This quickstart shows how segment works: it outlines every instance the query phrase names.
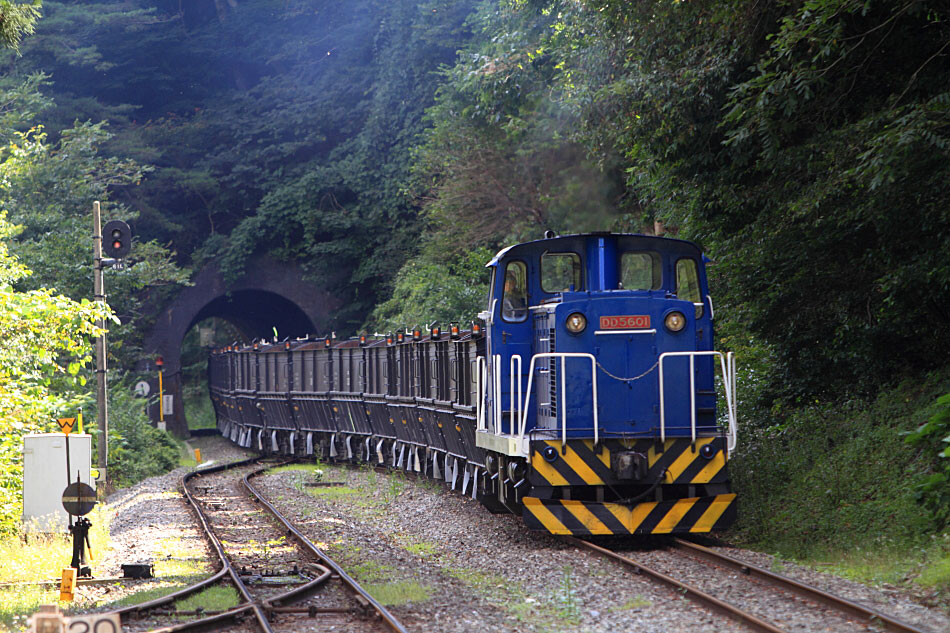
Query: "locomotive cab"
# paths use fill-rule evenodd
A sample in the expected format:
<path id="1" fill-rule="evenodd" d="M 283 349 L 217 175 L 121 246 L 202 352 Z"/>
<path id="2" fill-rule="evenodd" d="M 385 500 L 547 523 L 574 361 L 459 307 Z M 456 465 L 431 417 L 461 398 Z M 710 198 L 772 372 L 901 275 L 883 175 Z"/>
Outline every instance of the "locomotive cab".
<path id="1" fill-rule="evenodd" d="M 529 525 L 557 533 L 622 533 L 702 531 L 724 527 L 734 514 L 725 461 L 735 441 L 733 357 L 714 351 L 712 302 L 708 290 L 703 255 L 693 243 L 651 236 L 602 234 L 558 237 L 508 247 L 487 264 L 493 270 L 487 310 L 480 315 L 487 324 L 487 352 L 480 365 L 481 392 L 476 443 L 498 457 L 499 502 L 521 509 Z M 717 417 L 716 369 L 725 393 L 725 426 Z"/>

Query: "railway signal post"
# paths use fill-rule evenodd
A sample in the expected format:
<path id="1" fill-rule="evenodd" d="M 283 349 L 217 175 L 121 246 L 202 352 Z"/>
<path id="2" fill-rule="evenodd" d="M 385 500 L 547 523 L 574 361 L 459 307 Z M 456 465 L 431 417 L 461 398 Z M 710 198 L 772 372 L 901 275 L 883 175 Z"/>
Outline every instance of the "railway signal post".
<path id="1" fill-rule="evenodd" d="M 94 300 L 104 304 L 106 296 L 104 291 L 103 274 L 104 267 L 113 267 L 128 254 L 131 248 L 131 231 L 127 223 L 116 220 L 106 223 L 106 242 L 103 243 L 100 202 L 96 200 L 93 204 L 94 288 Z M 97 422 L 99 431 L 98 448 L 99 492 L 104 494 L 107 478 L 108 452 L 108 430 L 106 338 L 103 332 L 96 340 L 97 413 Z M 104 332 L 105 328 L 105 321 L 101 318 L 96 326 Z M 109 257 L 104 259 L 103 252 Z"/>

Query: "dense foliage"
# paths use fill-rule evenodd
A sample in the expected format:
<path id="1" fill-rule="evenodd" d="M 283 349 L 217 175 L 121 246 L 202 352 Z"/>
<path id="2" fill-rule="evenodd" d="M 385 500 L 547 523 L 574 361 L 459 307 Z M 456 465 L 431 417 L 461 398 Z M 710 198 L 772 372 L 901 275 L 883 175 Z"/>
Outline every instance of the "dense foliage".
<path id="1" fill-rule="evenodd" d="M 756 543 L 785 556 L 823 561 L 834 560 L 839 553 L 863 549 L 880 562 L 898 554 L 898 578 L 910 573 L 922 548 L 930 547 L 931 534 L 941 538 L 948 500 L 929 494 L 933 489 L 924 487 L 939 473 L 932 473 L 933 457 L 929 444 L 923 450 L 903 441 L 902 435 L 923 417 L 932 416 L 935 422 L 942 416 L 934 397 L 950 389 L 950 372 L 945 369 L 886 389 L 869 403 L 861 401 L 814 403 L 788 414 L 786 424 L 769 428 L 744 428 L 739 440 L 744 449 L 730 462 L 731 474 L 741 494 L 741 521 L 731 535 L 736 540 Z"/>
<path id="2" fill-rule="evenodd" d="M 482 10 L 485 33 L 446 75 L 418 168 L 431 186 L 425 204 L 445 231 L 465 231 L 487 241 L 532 235 L 526 226 L 564 228 L 562 205 L 585 220 L 597 215 L 592 203 L 624 211 L 623 221 L 612 226 L 650 227 L 656 219 L 701 242 L 720 265 L 715 269 L 722 314 L 770 348 L 770 383 L 759 401 L 871 390 L 896 376 L 945 362 L 937 350 L 949 348 L 950 295 L 950 216 L 945 203 L 950 179 L 950 95 L 946 60 L 950 35 L 946 6 L 935 2 L 884 3 L 849 0 L 813 0 L 805 3 L 562 1 L 513 1 Z M 594 178 L 583 171 L 588 164 L 599 165 L 602 176 Z"/>
<path id="3" fill-rule="evenodd" d="M 405 192 L 412 144 L 423 127 L 423 110 L 432 102 L 439 64 L 450 63 L 467 32 L 463 24 L 474 3 L 443 0 L 407 1 L 360 0 L 346 3 L 297 0 L 175 2 L 167 0 L 81 3 L 47 0 L 37 34 L 23 44 L 23 57 L 8 57 L 7 70 L 21 76 L 41 70 L 51 73 L 57 106 L 51 113 L 52 135 L 68 127 L 75 118 L 108 119 L 115 134 L 105 148 L 154 167 L 138 188 L 123 188 L 121 198 L 140 212 L 134 228 L 138 234 L 172 244 L 181 261 L 197 265 L 217 258 L 231 277 L 241 276 L 246 258 L 256 250 L 269 250 L 282 257 L 300 259 L 322 283 L 344 299 L 346 308 L 337 315 L 337 329 L 353 329 L 365 318 L 407 256 L 415 250 L 418 232 L 412 200 Z"/>

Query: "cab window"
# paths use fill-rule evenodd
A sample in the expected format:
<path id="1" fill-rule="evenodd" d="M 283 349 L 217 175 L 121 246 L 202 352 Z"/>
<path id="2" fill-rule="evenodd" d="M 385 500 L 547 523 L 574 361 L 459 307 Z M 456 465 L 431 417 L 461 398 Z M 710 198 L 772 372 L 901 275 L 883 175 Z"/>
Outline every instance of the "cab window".
<path id="1" fill-rule="evenodd" d="M 626 252 L 621 255 L 621 270 L 620 281 L 622 289 L 639 290 L 655 290 L 660 288 L 662 283 L 661 262 L 659 254 L 650 252 Z"/>
<path id="2" fill-rule="evenodd" d="M 502 299 L 502 318 L 507 321 L 514 322 L 524 321 L 527 317 L 526 266 L 524 262 L 518 261 L 512 261 L 506 265 Z"/>
<path id="3" fill-rule="evenodd" d="M 567 253 L 544 253 L 541 257 L 541 289 L 548 293 L 556 293 L 568 291 L 583 291 L 581 261 L 580 257 L 577 253 L 569 252 Z"/>
<path id="4" fill-rule="evenodd" d="M 679 299 L 692 302 L 696 308 L 696 318 L 700 318 L 703 313 L 703 301 L 700 288 L 697 264 L 695 260 L 691 259 L 679 259 L 676 264 L 676 294 Z"/>

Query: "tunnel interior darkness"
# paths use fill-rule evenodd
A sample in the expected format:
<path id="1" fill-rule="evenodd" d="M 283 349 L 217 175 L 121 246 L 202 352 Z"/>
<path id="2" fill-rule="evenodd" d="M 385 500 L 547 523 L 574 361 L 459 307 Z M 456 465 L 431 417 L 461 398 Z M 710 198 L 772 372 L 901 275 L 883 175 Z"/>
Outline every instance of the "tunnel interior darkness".
<path id="1" fill-rule="evenodd" d="M 275 293 L 261 290 L 237 290 L 215 298 L 203 306 L 193 318 L 179 346 L 180 412 L 181 420 L 188 429 L 213 428 L 215 424 L 214 414 L 208 394 L 206 367 L 207 351 L 210 347 L 218 347 L 235 342 L 248 342 L 253 339 L 273 340 L 275 327 L 280 340 L 316 333 L 311 320 L 297 304 Z M 206 328 L 211 331 L 211 340 L 199 343 L 201 336 L 198 330 Z M 228 322 L 232 327 L 215 325 L 216 319 Z M 240 334 L 234 341 L 235 330 Z"/>
<path id="2" fill-rule="evenodd" d="M 277 294 L 261 290 L 239 290 L 217 297 L 204 306 L 194 317 L 187 330 L 206 319 L 216 317 L 229 321 L 243 334 L 249 339 L 263 339 L 272 340 L 276 328 L 279 339 L 301 337 L 308 334 L 317 334 L 309 317 L 296 304 Z"/>

